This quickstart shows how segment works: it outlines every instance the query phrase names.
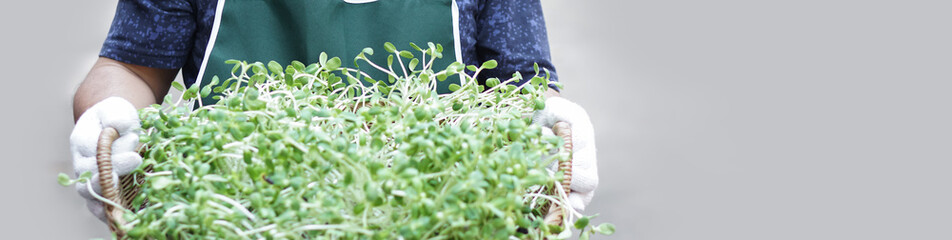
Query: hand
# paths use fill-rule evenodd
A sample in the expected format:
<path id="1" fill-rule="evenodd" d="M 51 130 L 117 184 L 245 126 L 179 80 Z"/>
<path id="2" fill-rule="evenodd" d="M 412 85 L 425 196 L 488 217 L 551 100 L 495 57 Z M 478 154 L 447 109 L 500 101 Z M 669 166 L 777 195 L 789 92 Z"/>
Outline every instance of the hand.
<path id="1" fill-rule="evenodd" d="M 586 111 L 580 106 L 570 101 L 560 97 L 549 97 L 545 103 L 545 109 L 536 112 L 533 118 L 533 123 L 550 129 L 557 122 L 565 122 L 571 124 L 573 147 L 572 175 L 571 190 L 568 196 L 569 203 L 577 212 L 582 212 L 591 200 L 598 185 L 598 180 L 596 160 L 596 151 L 593 126 Z"/>
<path id="2" fill-rule="evenodd" d="M 103 129 L 107 127 L 115 128 L 118 132 L 120 137 L 112 144 L 112 159 L 114 166 L 113 182 L 118 184 L 118 176 L 129 174 L 141 164 L 142 159 L 136 151 L 139 141 L 140 124 L 137 111 L 133 105 L 125 99 L 117 97 L 110 97 L 97 103 L 85 111 L 78 120 L 70 136 L 70 149 L 73 156 L 73 163 L 76 177 L 85 172 L 93 172 L 92 178 L 87 183 L 76 183 L 77 190 L 81 196 L 87 199 L 87 207 L 95 215 L 105 222 L 105 217 L 102 203 L 89 192 L 90 186 L 97 195 L 102 194 L 98 179 L 99 178 L 96 155 L 99 136 Z"/>

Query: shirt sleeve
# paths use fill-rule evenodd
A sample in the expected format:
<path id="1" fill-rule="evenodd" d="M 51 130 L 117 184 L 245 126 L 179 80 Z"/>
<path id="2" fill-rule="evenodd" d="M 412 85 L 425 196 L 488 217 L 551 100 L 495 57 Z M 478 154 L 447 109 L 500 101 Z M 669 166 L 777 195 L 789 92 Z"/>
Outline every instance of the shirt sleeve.
<path id="1" fill-rule="evenodd" d="M 520 72 L 524 80 L 516 84 L 520 85 L 528 81 L 535 73 L 533 66 L 538 63 L 541 77 L 545 77 L 545 68 L 549 71 L 551 81 L 559 81 L 556 72 L 550 58 L 550 51 L 544 19 L 540 0 L 482 0 L 476 21 L 477 28 L 476 39 L 476 53 L 479 63 L 494 59 L 498 62 L 497 68 L 481 72 L 479 78 L 480 83 L 484 83 L 486 79 L 494 77 L 503 80 L 511 78 L 513 73 Z"/>
<path id="2" fill-rule="evenodd" d="M 196 27 L 196 18 L 193 14 L 194 10 L 191 3 L 185 0 L 119 0 L 115 16 L 107 37 L 100 52 L 100 56 L 126 63 L 155 68 L 172 69 L 182 68 L 189 56 Z"/>

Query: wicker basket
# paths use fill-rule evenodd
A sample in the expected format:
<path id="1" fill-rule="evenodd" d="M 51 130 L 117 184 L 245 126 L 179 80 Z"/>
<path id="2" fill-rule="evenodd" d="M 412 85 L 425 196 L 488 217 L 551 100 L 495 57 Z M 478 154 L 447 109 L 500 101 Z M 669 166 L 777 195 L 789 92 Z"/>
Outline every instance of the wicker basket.
<path id="1" fill-rule="evenodd" d="M 119 178 L 118 189 L 113 182 L 113 166 L 111 158 L 112 143 L 120 136 L 115 128 L 106 128 L 102 132 L 98 141 L 97 156 L 97 162 L 99 173 L 99 180 L 104 198 L 124 207 L 124 209 L 117 208 L 110 204 L 104 204 L 104 208 L 110 230 L 116 234 L 119 239 L 124 238 L 125 234 L 119 226 L 126 224 L 123 218 L 124 210 L 138 208 L 131 205 L 133 199 L 138 193 L 137 185 L 143 184 L 144 178 L 130 174 Z M 572 146 L 572 137 L 571 126 L 564 122 L 558 122 L 552 127 L 553 132 L 564 139 L 564 149 L 570 153 L 569 159 L 558 162 L 558 169 L 563 172 L 564 177 L 561 182 L 562 188 L 569 191 L 572 179 L 572 159 L 571 154 Z M 544 219 L 545 224 L 562 225 L 565 212 L 560 205 L 553 203 L 548 208 L 548 212 Z"/>

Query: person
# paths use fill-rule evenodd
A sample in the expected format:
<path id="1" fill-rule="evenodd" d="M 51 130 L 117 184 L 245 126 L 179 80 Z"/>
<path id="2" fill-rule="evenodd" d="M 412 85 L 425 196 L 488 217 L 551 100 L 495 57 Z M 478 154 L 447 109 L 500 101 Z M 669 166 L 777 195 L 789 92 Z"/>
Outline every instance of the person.
<path id="1" fill-rule="evenodd" d="M 116 128 L 120 134 L 112 149 L 115 172 L 113 178 L 130 173 L 141 164 L 142 159 L 136 151 L 140 127 L 136 109 L 162 102 L 179 70 L 186 85 L 207 84 L 213 75 L 229 75 L 231 67 L 223 62 L 229 59 L 288 63 L 292 60 L 315 63 L 321 51 L 333 56 L 352 56 L 369 46 L 381 46 L 385 41 L 404 46 L 410 43 L 434 42 L 445 46 L 443 57 L 434 69 L 457 61 L 474 65 L 493 59 L 498 61 L 498 68 L 479 73 L 481 83 L 488 78 L 508 79 L 515 71 L 527 76 L 534 76 L 533 64 L 548 70 L 550 80 L 557 81 L 558 77 L 550 59 L 546 29 L 539 0 L 433 0 L 429 1 L 353 0 L 306 1 L 300 0 L 270 1 L 182 0 L 120 0 L 113 23 L 96 62 L 75 93 L 73 105 L 75 124 L 70 140 L 76 176 L 86 172 L 97 172 L 95 153 L 99 133 L 106 127 Z M 593 127 L 585 110 L 577 104 L 560 97 L 557 91 L 551 89 L 546 95 L 546 107 L 534 115 L 533 123 L 549 127 L 559 120 L 571 124 L 573 133 L 573 177 L 569 199 L 570 206 L 581 212 L 591 200 L 598 183 Z M 104 221 L 103 206 L 88 190 L 99 191 L 98 176 L 94 175 L 89 186 L 77 184 L 78 193 L 86 199 L 89 210 Z"/>

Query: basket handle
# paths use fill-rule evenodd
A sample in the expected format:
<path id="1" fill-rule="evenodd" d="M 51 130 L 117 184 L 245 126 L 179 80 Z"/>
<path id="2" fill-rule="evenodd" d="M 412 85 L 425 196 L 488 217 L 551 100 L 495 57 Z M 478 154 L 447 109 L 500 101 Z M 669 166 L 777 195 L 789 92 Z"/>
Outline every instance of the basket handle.
<path id="1" fill-rule="evenodd" d="M 569 154 L 569 158 L 565 160 L 561 160 L 558 164 L 558 170 L 563 172 L 563 178 L 560 184 L 565 191 L 570 192 L 572 179 L 572 152 L 573 146 L 571 125 L 568 123 L 559 121 L 553 125 L 552 130 L 556 136 L 563 137 L 564 143 L 563 147 Z M 565 211 L 563 211 L 562 206 L 555 203 L 552 203 L 546 216 L 544 219 L 544 223 L 550 225 L 557 225 L 561 226 Z"/>
<path id="2" fill-rule="evenodd" d="M 97 165 L 99 173 L 99 181 L 102 192 L 102 197 L 119 205 L 124 206 L 121 200 L 117 183 L 113 181 L 113 164 L 111 158 L 113 142 L 120 136 L 118 132 L 115 128 L 109 127 L 104 128 L 99 137 L 97 149 Z M 124 209 L 118 208 L 110 204 L 103 203 L 103 207 L 110 229 L 121 236 L 121 232 L 118 226 L 124 225 L 123 215 Z"/>

